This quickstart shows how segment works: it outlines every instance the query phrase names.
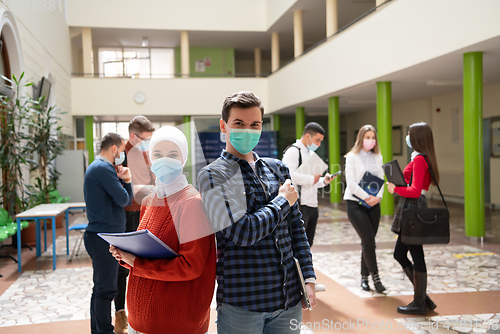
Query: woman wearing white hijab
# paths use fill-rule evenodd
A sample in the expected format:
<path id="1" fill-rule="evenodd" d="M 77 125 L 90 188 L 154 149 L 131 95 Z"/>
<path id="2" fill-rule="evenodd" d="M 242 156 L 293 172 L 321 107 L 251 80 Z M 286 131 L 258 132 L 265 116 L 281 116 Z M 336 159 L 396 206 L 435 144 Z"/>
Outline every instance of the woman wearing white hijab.
<path id="1" fill-rule="evenodd" d="M 155 131 L 150 141 L 149 154 L 152 165 L 151 170 L 156 174 L 156 185 L 153 193 L 144 199 L 141 210 L 141 220 L 138 230 L 147 229 L 180 255 L 172 260 L 162 259 L 144 259 L 110 246 L 110 250 L 121 265 L 131 270 L 127 290 L 127 304 L 129 316 L 129 333 L 168 333 L 172 334 L 185 333 L 195 334 L 207 332 L 210 313 L 210 306 L 215 286 L 215 240 L 210 228 L 199 193 L 188 182 L 182 171 L 188 156 L 188 146 L 186 136 L 176 127 L 166 126 Z"/>

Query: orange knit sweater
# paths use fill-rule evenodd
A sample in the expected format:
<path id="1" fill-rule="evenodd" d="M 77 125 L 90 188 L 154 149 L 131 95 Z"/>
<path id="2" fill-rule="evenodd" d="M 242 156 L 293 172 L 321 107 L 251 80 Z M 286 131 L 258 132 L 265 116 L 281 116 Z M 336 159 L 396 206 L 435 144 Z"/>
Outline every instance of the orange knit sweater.
<path id="1" fill-rule="evenodd" d="M 209 324 L 210 306 L 215 286 L 216 252 L 214 234 L 189 242 L 180 244 L 178 235 L 189 233 L 194 229 L 204 228 L 209 225 L 199 194 L 192 186 L 188 186 L 182 190 L 164 199 L 159 199 L 155 196 L 150 196 L 146 198 L 141 209 L 141 220 L 138 230 L 147 229 L 180 255 L 173 260 L 136 258 L 130 273 L 127 292 L 127 302 L 130 326 L 137 331 L 147 334 L 190 334 L 207 333 Z M 125 267 L 130 267 L 122 262 Z"/>

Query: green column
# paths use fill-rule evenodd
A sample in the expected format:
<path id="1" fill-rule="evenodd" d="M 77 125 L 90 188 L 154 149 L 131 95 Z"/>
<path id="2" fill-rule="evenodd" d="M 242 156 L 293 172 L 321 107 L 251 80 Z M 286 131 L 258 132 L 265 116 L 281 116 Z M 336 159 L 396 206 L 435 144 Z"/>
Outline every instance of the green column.
<path id="1" fill-rule="evenodd" d="M 328 132 L 329 154 L 329 169 L 330 173 L 334 173 L 340 170 L 340 122 L 339 99 L 336 95 L 335 97 L 330 97 L 328 101 Z M 340 178 L 336 177 L 332 182 L 330 186 L 330 203 L 340 203 L 342 199 Z"/>
<path id="2" fill-rule="evenodd" d="M 483 162 L 483 149 L 482 145 L 483 135 L 482 103 L 483 95 L 483 57 L 482 52 L 473 52 L 464 54 L 463 86 L 464 108 L 464 169 L 465 201 L 464 209 L 465 213 L 465 234 L 469 237 L 485 237 L 485 231 L 484 181 Z"/>
<path id="3" fill-rule="evenodd" d="M 191 170 L 192 172 L 191 153 L 192 146 L 191 143 L 191 126 L 190 128 L 191 122 L 191 116 L 187 115 L 183 115 L 183 124 L 184 128 L 183 130 L 188 142 L 188 152 L 189 152 L 187 161 L 185 166 L 186 166 L 189 172 L 187 176 L 188 182 L 192 184 L 192 175 Z"/>
<path id="4" fill-rule="evenodd" d="M 305 125 L 305 108 L 303 107 L 296 107 L 296 138 L 298 139 L 302 137 L 303 132 Z"/>
<path id="5" fill-rule="evenodd" d="M 392 101 L 391 82 L 377 82 L 377 134 L 379 146 L 383 157 L 383 162 L 386 163 L 393 159 L 392 146 Z M 381 215 L 394 215 L 394 201 L 393 196 L 387 191 L 387 187 L 385 187 L 383 198 L 381 202 Z"/>
<path id="6" fill-rule="evenodd" d="M 86 149 L 88 152 L 88 157 L 89 161 L 88 162 L 89 164 L 93 162 L 94 160 L 94 133 L 93 124 L 94 126 L 93 116 L 85 116 L 85 143 Z"/>
<path id="7" fill-rule="evenodd" d="M 281 119 L 279 114 L 273 114 L 273 130 L 276 131 L 280 131 L 281 127 Z"/>

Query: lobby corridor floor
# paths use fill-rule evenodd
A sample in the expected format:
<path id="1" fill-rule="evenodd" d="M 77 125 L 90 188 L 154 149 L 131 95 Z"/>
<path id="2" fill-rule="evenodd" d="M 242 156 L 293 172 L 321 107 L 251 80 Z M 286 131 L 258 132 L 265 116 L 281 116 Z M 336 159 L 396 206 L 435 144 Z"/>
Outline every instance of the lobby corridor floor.
<path id="1" fill-rule="evenodd" d="M 399 266 L 392 256 L 396 237 L 390 230 L 390 221 L 382 220 L 377 237 L 377 255 L 381 279 L 387 289 L 385 295 L 360 290 L 360 240 L 348 220 L 344 205 L 333 206 L 324 201 L 320 201 L 320 216 L 313 248 L 313 258 L 318 281 L 326 286 L 326 291 L 317 293 L 318 306 L 312 311 L 304 311 L 302 324 L 292 323 L 290 327 L 302 326 L 302 334 L 339 333 L 372 333 L 376 332 L 425 334 L 430 333 L 499 333 L 500 327 L 500 212 L 487 210 L 486 235 L 483 243 L 473 243 L 464 236 L 463 206 L 455 205 L 450 206 L 452 235 L 450 244 L 424 246 L 428 270 L 428 294 L 439 307 L 425 316 L 404 316 L 396 312 L 396 308 L 411 302 L 413 292 L 411 284 L 403 275 Z M 0 278 L 0 333 L 90 333 L 89 307 L 92 284 L 91 262 L 82 243 L 79 255 L 69 262 L 66 250 L 64 230 L 57 229 L 57 270 L 52 271 L 51 240 L 49 233 L 47 251 L 37 260 L 35 252 L 22 248 L 23 272 L 19 274 L 15 263 L 10 259 L 0 258 L 0 273 L 5 277 Z M 212 304 L 209 333 L 216 333 L 216 321 L 215 300 Z M 76 233 L 70 236 L 70 252 L 81 236 Z M 14 254 L 15 250 L 7 247 L 1 250 L 1 254 Z M 81 215 L 76 214 L 70 218 L 72 222 Z"/>

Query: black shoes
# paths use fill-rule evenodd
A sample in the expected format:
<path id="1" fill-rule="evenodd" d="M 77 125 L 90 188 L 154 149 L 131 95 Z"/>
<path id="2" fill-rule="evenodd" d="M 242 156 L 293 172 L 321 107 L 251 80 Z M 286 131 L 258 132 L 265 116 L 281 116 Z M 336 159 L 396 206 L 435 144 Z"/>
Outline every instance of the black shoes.
<path id="1" fill-rule="evenodd" d="M 379 293 L 383 293 L 386 289 L 381 282 L 378 273 L 374 274 L 372 274 L 372 278 L 374 282 L 374 286 L 376 291 Z"/>
<path id="2" fill-rule="evenodd" d="M 381 282 L 378 273 L 376 274 L 372 274 L 375 290 L 379 293 L 383 293 L 386 289 Z M 361 286 L 362 290 L 367 291 L 371 291 L 368 280 L 368 276 L 363 276 L 362 274 L 361 279 Z"/>
<path id="3" fill-rule="evenodd" d="M 402 269 L 412 283 L 413 285 L 413 275 L 414 267 L 413 265 Z M 435 303 L 426 295 L 426 298 L 425 303 L 426 301 L 426 306 L 429 310 L 433 310 L 437 307 Z"/>
<path id="4" fill-rule="evenodd" d="M 371 291 L 371 289 L 369 285 L 368 278 L 368 276 L 363 276 L 362 274 L 361 279 L 361 286 L 362 290 L 367 291 Z"/>
<path id="5" fill-rule="evenodd" d="M 406 306 L 400 307 L 399 306 L 397 310 L 399 313 L 417 315 L 426 315 L 427 310 L 426 301 L 427 274 L 428 273 L 422 272 L 414 271 L 413 274 L 414 296 L 414 300 Z"/>

